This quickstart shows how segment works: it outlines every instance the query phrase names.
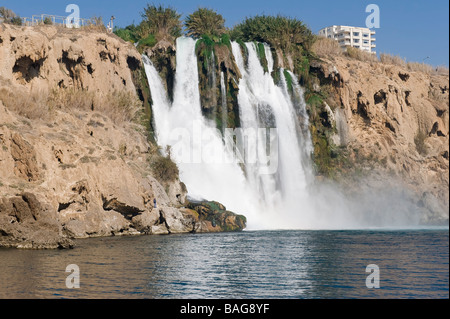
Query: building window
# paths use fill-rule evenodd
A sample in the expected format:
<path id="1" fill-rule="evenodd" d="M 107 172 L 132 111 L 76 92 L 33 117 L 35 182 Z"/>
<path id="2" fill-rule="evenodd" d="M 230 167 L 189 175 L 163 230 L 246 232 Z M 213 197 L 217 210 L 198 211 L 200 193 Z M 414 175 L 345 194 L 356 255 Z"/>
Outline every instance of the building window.
<path id="1" fill-rule="evenodd" d="M 363 37 L 368 38 L 369 36 L 369 34 L 363 34 Z"/>
<path id="2" fill-rule="evenodd" d="M 355 43 L 359 43 L 359 39 L 354 39 L 353 42 Z"/>
<path id="3" fill-rule="evenodd" d="M 353 32 L 353 36 L 359 36 L 359 32 Z"/>
<path id="4" fill-rule="evenodd" d="M 359 49 L 360 48 L 359 44 L 358 46 L 354 46 L 354 47 Z"/>
<path id="5" fill-rule="evenodd" d="M 365 44 L 369 44 L 369 41 L 368 40 L 364 40 L 363 43 Z"/>

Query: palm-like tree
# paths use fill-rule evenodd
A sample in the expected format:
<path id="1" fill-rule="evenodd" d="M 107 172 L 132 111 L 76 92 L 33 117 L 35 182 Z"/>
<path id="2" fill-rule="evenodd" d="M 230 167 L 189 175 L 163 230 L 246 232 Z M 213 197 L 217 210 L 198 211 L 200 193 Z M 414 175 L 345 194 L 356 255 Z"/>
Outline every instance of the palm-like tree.
<path id="1" fill-rule="evenodd" d="M 170 7 L 166 8 L 160 5 L 158 6 L 148 4 L 144 11 L 141 15 L 144 18 L 140 26 L 140 37 L 145 38 L 151 34 L 155 35 L 156 39 L 159 40 L 163 39 L 172 40 L 180 36 L 181 36 L 182 24 L 181 19 L 180 21 L 181 15 L 176 10 Z"/>
<path id="2" fill-rule="evenodd" d="M 223 17 L 215 11 L 211 9 L 203 8 L 199 8 L 198 10 L 191 14 L 186 17 L 185 22 L 185 26 L 187 31 L 187 35 L 196 38 L 200 38 L 205 35 L 211 38 L 219 37 L 226 32 L 225 21 Z"/>
<path id="3" fill-rule="evenodd" d="M 231 33 L 233 39 L 240 39 L 244 41 L 254 41 L 267 42 L 273 46 L 282 48 L 284 50 L 289 50 L 294 44 L 301 44 L 306 47 L 312 46 L 313 39 L 313 35 L 310 29 L 299 20 L 278 15 L 279 16 L 269 16 L 264 15 L 251 18 L 247 18 L 244 22 L 235 26 Z"/>

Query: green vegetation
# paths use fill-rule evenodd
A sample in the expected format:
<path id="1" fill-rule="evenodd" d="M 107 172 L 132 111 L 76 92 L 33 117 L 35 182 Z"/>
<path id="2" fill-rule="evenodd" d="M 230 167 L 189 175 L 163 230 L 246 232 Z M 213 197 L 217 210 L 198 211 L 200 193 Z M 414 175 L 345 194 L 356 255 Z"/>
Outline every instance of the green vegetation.
<path id="1" fill-rule="evenodd" d="M 159 181 L 164 183 L 169 182 L 175 181 L 179 176 L 179 171 L 177 165 L 171 160 L 170 156 L 166 157 L 160 156 L 154 156 L 151 160 L 150 164 L 155 176 Z"/>
<path id="2" fill-rule="evenodd" d="M 2 22 L 20 26 L 21 24 L 22 26 L 22 19 L 18 16 L 11 10 L 7 8 L 3 7 L 0 7 L 0 18 L 4 20 Z"/>
<path id="3" fill-rule="evenodd" d="M 425 141 L 428 136 L 427 135 L 424 131 L 420 130 L 416 135 L 414 139 L 415 146 L 418 153 L 424 156 L 428 155 L 428 151 Z"/>
<path id="4" fill-rule="evenodd" d="M 161 5 L 157 6 L 148 4 L 141 15 L 143 19 L 139 27 L 139 34 L 141 39 L 147 38 L 149 34 L 153 34 L 158 42 L 163 39 L 171 41 L 181 36 L 182 27 L 181 16 L 176 10 L 170 7 L 165 8 Z"/>
<path id="5" fill-rule="evenodd" d="M 141 53 L 146 47 L 153 47 L 158 41 L 165 40 L 174 43 L 176 38 L 182 35 L 182 28 L 181 15 L 174 9 L 170 7 L 157 6 L 148 4 L 141 16 L 143 19 L 141 23 L 137 26 L 133 24 L 123 28 L 115 28 L 114 33 L 125 41 L 133 43 L 138 43 L 138 48 Z"/>
<path id="6" fill-rule="evenodd" d="M 225 25 L 224 27 L 225 21 L 223 17 L 215 11 L 211 9 L 199 8 L 198 10 L 191 14 L 186 17 L 185 22 L 185 26 L 187 31 L 187 35 L 196 38 L 201 38 L 207 36 L 213 40 L 218 39 L 226 32 Z"/>
<path id="7" fill-rule="evenodd" d="M 139 41 L 139 28 L 133 24 L 128 26 L 124 28 L 117 28 L 117 26 L 114 30 L 114 33 L 125 41 L 133 43 L 133 44 Z"/>
<path id="8" fill-rule="evenodd" d="M 324 102 L 335 97 L 324 89 L 327 83 L 321 83 L 319 74 L 310 67 L 313 62 L 321 59 L 314 49 L 326 52 L 337 48 L 328 42 L 313 46 L 318 39 L 304 23 L 298 19 L 282 16 L 259 15 L 247 18 L 230 30 L 226 30 L 224 17 L 212 9 L 200 8 L 187 16 L 184 21 L 185 35 L 198 39 L 196 44 L 199 72 L 199 83 L 203 114 L 216 123 L 217 128 L 230 127 L 238 127 L 240 122 L 237 98 L 239 71 L 235 69 L 231 51 L 231 41 L 235 41 L 240 45 L 245 64 L 248 60 L 248 52 L 245 42 L 253 42 L 259 59 L 265 71 L 269 71 L 264 43 L 270 44 L 273 54 L 275 70 L 272 74 L 276 82 L 280 81 L 280 67 L 286 68 L 284 75 L 288 89 L 292 92 L 294 81 L 287 71 L 289 69 L 298 76 L 299 80 L 305 91 L 305 99 L 308 105 L 312 137 L 314 146 L 314 160 L 317 174 L 330 177 L 334 174 L 333 167 L 347 161 L 344 152 L 332 143 L 330 137 L 336 130 L 330 125 Z M 132 25 L 122 29 L 116 29 L 114 33 L 126 41 L 137 43 L 140 52 L 152 47 L 159 41 L 164 40 L 174 44 L 177 37 L 182 35 L 180 16 L 175 9 L 152 5 L 148 5 L 142 15 L 143 20 L 138 26 Z M 173 80 L 175 53 L 171 51 L 151 58 L 166 83 L 169 96 L 171 96 L 171 84 Z M 170 158 L 151 161 L 155 171 L 161 172 L 160 180 L 170 179 L 170 172 L 175 170 L 170 164 Z M 220 86 L 220 72 L 224 72 L 226 81 L 226 110 L 222 106 Z M 336 107 L 334 103 L 328 103 L 332 108 Z M 152 101 L 149 96 L 143 100 Z"/>
<path id="9" fill-rule="evenodd" d="M 288 89 L 288 91 L 292 93 L 293 89 L 293 80 L 290 74 L 287 70 L 284 70 L 284 76 L 286 81 L 286 85 Z"/>
<path id="10" fill-rule="evenodd" d="M 45 25 L 53 25 L 53 22 L 51 18 L 50 17 L 46 17 L 43 22 Z"/>
<path id="11" fill-rule="evenodd" d="M 308 49 L 314 41 L 314 37 L 310 29 L 299 20 L 278 15 L 279 16 L 271 16 L 263 15 L 261 16 L 256 16 L 252 18 L 248 18 L 241 23 L 235 26 L 231 31 L 231 37 L 233 40 L 238 39 L 245 41 L 252 41 L 265 42 L 269 44 L 273 47 L 282 49 L 283 51 L 288 52 L 297 45 L 301 45 Z"/>
<path id="12" fill-rule="evenodd" d="M 138 44 L 138 47 L 153 47 L 157 42 L 155 35 L 151 34 L 150 34 L 145 38 L 141 39 Z"/>
<path id="13" fill-rule="evenodd" d="M 265 48 L 263 43 L 259 42 L 255 42 L 255 45 L 258 57 L 263 68 L 265 72 L 268 72 L 268 64 L 265 52 Z"/>

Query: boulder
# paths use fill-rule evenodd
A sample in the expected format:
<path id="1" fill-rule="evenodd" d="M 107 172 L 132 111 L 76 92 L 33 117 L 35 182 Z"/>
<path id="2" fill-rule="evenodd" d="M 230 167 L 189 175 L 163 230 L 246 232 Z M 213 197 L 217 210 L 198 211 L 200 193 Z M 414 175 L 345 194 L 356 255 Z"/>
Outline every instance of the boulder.
<path id="1" fill-rule="evenodd" d="M 198 214 L 198 221 L 200 225 L 196 231 L 201 232 L 223 232 L 242 231 L 246 226 L 246 220 L 245 216 L 236 214 L 226 210 L 225 206 L 215 201 L 200 201 L 190 200 L 186 207 L 194 211 Z"/>
<path id="2" fill-rule="evenodd" d="M 73 243 L 70 239 L 63 235 L 61 224 L 54 218 L 56 214 L 51 208 L 41 204 L 34 194 L 28 193 L 23 193 L 17 196 L 0 198 L 0 247 L 9 247 L 33 249 L 73 248 Z"/>

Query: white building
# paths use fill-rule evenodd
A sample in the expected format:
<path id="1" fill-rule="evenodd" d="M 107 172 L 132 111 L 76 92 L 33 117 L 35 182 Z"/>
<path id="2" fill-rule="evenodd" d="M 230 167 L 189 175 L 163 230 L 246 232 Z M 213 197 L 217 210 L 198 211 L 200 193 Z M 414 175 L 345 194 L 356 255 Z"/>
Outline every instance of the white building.
<path id="1" fill-rule="evenodd" d="M 340 45 L 343 49 L 347 46 L 351 46 L 372 53 L 376 53 L 375 49 L 376 47 L 375 40 L 376 42 L 375 32 L 368 28 L 355 27 L 347 26 L 340 26 L 334 25 L 320 30 L 318 34 L 325 37 L 336 40 Z"/>

